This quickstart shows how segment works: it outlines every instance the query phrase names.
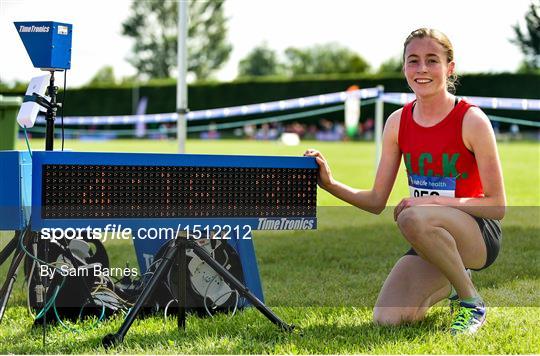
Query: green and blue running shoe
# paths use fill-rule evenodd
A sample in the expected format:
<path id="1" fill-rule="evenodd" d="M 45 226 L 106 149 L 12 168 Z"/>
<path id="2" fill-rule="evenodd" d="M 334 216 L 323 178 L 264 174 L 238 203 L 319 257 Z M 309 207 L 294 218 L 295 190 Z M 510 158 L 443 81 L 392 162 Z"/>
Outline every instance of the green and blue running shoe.
<path id="1" fill-rule="evenodd" d="M 484 323 L 486 319 L 486 314 L 487 310 L 484 304 L 476 305 L 468 303 L 461 301 L 460 306 L 450 330 L 453 335 L 464 334 L 472 334 L 478 331 L 478 330 Z"/>

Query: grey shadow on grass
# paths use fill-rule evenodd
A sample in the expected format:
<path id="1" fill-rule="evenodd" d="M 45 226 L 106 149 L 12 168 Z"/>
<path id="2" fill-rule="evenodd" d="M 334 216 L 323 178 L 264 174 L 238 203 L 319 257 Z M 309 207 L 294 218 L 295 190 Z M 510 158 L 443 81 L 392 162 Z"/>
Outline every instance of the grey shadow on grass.
<path id="1" fill-rule="evenodd" d="M 229 327 L 220 322 L 217 326 L 211 323 L 205 324 L 203 334 L 199 334 L 201 330 L 190 329 L 184 334 L 175 330 L 169 330 L 160 334 L 156 338 L 148 339 L 144 332 L 130 332 L 126 338 L 125 345 L 112 350 L 120 353 L 125 349 L 150 349 L 157 344 L 162 345 L 173 342 L 171 349 L 180 353 L 231 354 L 255 353 L 259 354 L 288 353 L 288 347 L 294 345 L 295 353 L 308 354 L 324 354 L 368 352 L 373 349 L 388 344 L 413 341 L 433 332 L 447 332 L 446 328 L 439 325 L 439 315 L 429 315 L 426 319 L 418 323 L 412 324 L 406 324 L 398 327 L 386 326 L 379 326 L 371 322 L 362 322 L 352 325 L 341 325 L 334 323 L 302 326 L 302 317 L 297 318 L 297 329 L 291 333 L 281 331 L 272 324 L 263 319 L 259 320 L 254 324 L 243 325 L 239 328 Z M 224 338 L 228 340 L 226 347 L 218 342 Z M 206 340 L 206 346 L 200 346 L 200 337 Z"/>
<path id="2" fill-rule="evenodd" d="M 300 344 L 313 345 L 318 345 L 317 340 L 326 340 L 324 347 L 329 349 L 322 350 L 312 347 L 306 347 L 306 353 L 345 353 L 349 354 L 356 353 L 370 353 L 386 345 L 393 345 L 421 340 L 425 335 L 436 333 L 447 333 L 448 329 L 446 325 L 441 324 L 440 312 L 429 314 L 424 320 L 414 323 L 405 323 L 399 326 L 382 326 L 370 321 L 352 325 L 340 325 L 335 323 L 328 325 L 323 324 L 313 325 L 302 329 L 303 335 Z"/>
<path id="3" fill-rule="evenodd" d="M 69 333 L 64 334 L 63 342 L 59 344 L 53 336 L 63 327 L 59 325 L 57 326 L 49 326 L 47 330 L 47 335 L 45 347 L 42 342 L 43 330 L 41 327 L 35 328 L 27 327 L 10 337 L 13 342 L 4 342 L 0 350 L 0 354 L 68 354 L 72 353 L 79 354 L 83 352 L 86 353 L 93 349 L 97 350 L 101 345 L 101 337 L 86 333 L 76 334 L 77 338 L 74 346 L 73 339 L 75 334 Z M 29 346 L 24 343 L 16 343 L 22 339 L 33 343 Z"/>

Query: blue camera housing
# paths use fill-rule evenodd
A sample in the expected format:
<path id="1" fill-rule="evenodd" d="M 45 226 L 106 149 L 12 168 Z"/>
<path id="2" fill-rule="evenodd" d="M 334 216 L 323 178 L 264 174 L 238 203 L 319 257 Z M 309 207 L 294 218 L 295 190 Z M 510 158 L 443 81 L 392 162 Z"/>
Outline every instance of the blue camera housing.
<path id="1" fill-rule="evenodd" d="M 65 70 L 71 68 L 72 32 L 72 24 L 48 21 L 46 22 L 15 22 L 14 24 L 30 58 L 34 67 L 42 69 L 53 70 Z"/>

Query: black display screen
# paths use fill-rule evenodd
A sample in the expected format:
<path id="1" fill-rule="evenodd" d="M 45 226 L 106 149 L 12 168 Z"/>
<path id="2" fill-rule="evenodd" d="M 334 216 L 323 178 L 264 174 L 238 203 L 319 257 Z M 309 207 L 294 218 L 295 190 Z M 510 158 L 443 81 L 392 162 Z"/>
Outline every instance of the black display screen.
<path id="1" fill-rule="evenodd" d="M 317 169 L 302 168 L 257 168 L 149 166 L 44 164 L 43 168 L 42 183 L 42 218 L 52 219 L 87 218 L 182 218 L 207 217 L 312 217 L 316 215 Z"/>

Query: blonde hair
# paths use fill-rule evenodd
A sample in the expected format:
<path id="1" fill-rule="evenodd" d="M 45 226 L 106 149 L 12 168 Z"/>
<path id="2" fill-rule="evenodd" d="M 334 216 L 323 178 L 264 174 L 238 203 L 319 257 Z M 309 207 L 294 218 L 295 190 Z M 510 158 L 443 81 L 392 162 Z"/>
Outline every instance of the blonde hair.
<path id="1" fill-rule="evenodd" d="M 405 61 L 405 52 L 407 47 L 412 40 L 417 38 L 421 39 L 426 37 L 433 39 L 439 43 L 443 47 L 446 52 L 447 64 L 454 60 L 454 51 L 453 46 L 447 36 L 439 30 L 427 28 L 420 28 L 411 32 L 408 36 L 404 43 L 403 52 L 403 64 Z M 455 71 L 447 78 L 446 83 L 447 89 L 449 92 L 454 94 L 456 91 L 456 84 L 458 84 L 458 77 Z"/>

